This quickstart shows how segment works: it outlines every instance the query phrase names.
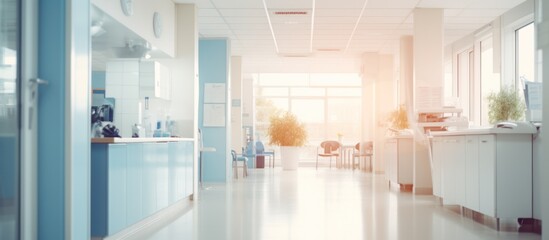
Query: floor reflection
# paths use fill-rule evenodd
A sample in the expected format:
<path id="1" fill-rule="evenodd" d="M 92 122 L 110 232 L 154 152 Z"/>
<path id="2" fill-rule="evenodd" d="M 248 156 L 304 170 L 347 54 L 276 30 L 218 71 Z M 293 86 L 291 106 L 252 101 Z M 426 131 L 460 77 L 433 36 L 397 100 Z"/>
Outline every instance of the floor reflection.
<path id="1" fill-rule="evenodd" d="M 229 239 L 384 239 L 392 240 L 397 239 L 461 239 L 475 240 L 498 239 L 541 239 L 540 235 L 530 233 L 500 232 L 461 215 L 449 208 L 440 206 L 434 196 L 425 196 L 389 189 L 383 175 L 375 175 L 358 171 L 333 169 L 301 168 L 297 171 L 283 171 L 279 169 L 262 169 L 252 170 L 248 178 L 236 180 L 228 185 L 209 185 L 207 190 L 201 191 L 201 196 L 194 204 L 193 208 L 164 228 L 141 239 L 202 239 L 206 240 Z"/>

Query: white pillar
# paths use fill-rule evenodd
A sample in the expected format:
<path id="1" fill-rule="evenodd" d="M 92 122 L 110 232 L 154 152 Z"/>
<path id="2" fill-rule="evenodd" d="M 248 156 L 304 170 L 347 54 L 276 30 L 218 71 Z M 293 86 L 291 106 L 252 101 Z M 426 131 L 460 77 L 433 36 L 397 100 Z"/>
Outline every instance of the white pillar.
<path id="1" fill-rule="evenodd" d="M 400 40 L 400 72 L 399 93 L 399 97 L 398 101 L 399 105 L 404 104 L 409 101 L 413 103 L 413 70 L 414 72 L 413 65 L 413 36 L 402 36 Z"/>
<path id="2" fill-rule="evenodd" d="M 376 53 L 364 53 L 362 57 L 363 68 L 362 71 L 362 136 L 361 138 L 363 142 L 365 141 L 375 141 L 375 114 L 376 113 L 375 104 L 376 95 L 375 90 L 375 84 L 379 76 L 379 55 Z M 375 147 L 374 150 L 374 155 L 373 160 L 383 153 L 375 152 Z M 377 144 L 374 142 L 374 146 Z M 375 165 L 375 162 L 372 163 Z"/>
<path id="3" fill-rule="evenodd" d="M 243 136 L 242 131 L 242 57 L 238 56 L 231 56 L 231 77 L 230 82 L 231 90 L 231 122 L 230 120 L 231 128 L 231 149 L 240 152 L 243 146 L 242 137 Z"/>
<path id="4" fill-rule="evenodd" d="M 172 93 L 172 96 L 178 95 L 182 99 L 171 107 L 176 107 L 181 114 L 182 124 L 179 125 L 181 131 L 184 133 L 191 133 L 192 136 L 185 134 L 184 137 L 193 137 L 195 139 L 194 146 L 194 155 L 193 172 L 194 170 L 193 198 L 197 197 L 198 193 L 198 144 L 196 140 L 198 132 L 198 112 L 199 94 L 198 71 L 198 22 L 197 20 L 198 10 L 194 4 L 176 4 L 176 15 L 175 19 L 176 37 L 176 57 L 179 61 L 170 69 L 178 69 L 180 81 L 178 89 L 193 89 L 184 93 Z"/>
<path id="5" fill-rule="evenodd" d="M 443 39 L 444 29 L 444 9 L 414 9 L 414 39 L 413 43 L 414 75 L 414 89 L 413 108 L 411 108 L 409 102 L 407 109 L 412 109 L 417 110 L 418 105 L 425 94 L 417 91 L 421 89 L 427 87 L 431 89 L 438 88 L 441 95 L 444 76 L 443 59 L 444 43 Z M 423 194 L 432 194 L 431 168 L 430 164 L 427 140 L 421 137 L 416 137 L 414 147 L 414 193 Z M 442 99 L 430 103 L 431 106 L 442 105 Z M 433 94 L 432 89 L 428 93 Z M 432 99 L 433 95 L 428 97 Z M 415 118 L 409 120 L 415 121 Z M 415 136 L 421 136 L 419 133 Z M 421 131 L 417 128 L 416 131 Z"/>
<path id="6" fill-rule="evenodd" d="M 381 173 L 385 171 L 385 161 L 383 151 L 387 127 L 387 118 L 392 111 L 395 110 L 395 104 L 394 77 L 394 59 L 392 55 L 379 55 L 379 68 L 378 77 L 375 83 L 375 121 L 374 134 L 375 132 L 374 150 L 376 154 L 375 158 L 373 158 L 374 162 L 373 166 L 376 173 Z"/>

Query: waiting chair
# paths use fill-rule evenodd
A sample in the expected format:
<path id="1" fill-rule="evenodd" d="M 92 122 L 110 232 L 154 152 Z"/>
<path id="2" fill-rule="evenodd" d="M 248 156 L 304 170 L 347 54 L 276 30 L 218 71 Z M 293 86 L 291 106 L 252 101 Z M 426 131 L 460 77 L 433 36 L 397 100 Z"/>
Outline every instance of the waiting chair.
<path id="1" fill-rule="evenodd" d="M 325 141 L 320 144 L 320 147 L 324 150 L 320 153 L 318 153 L 318 149 L 317 148 L 316 168 L 317 170 L 318 168 L 318 161 L 319 157 L 329 157 L 330 159 L 330 168 L 331 168 L 332 157 L 336 157 L 336 161 L 340 155 L 339 150 L 341 146 L 341 144 L 337 141 Z"/>
<path id="2" fill-rule="evenodd" d="M 272 162 L 272 166 L 274 169 L 274 163 L 275 155 L 274 150 L 272 151 L 265 151 L 265 148 L 262 142 L 261 141 L 257 141 L 256 144 L 256 155 L 259 156 L 268 156 L 270 160 L 269 161 L 269 167 L 271 164 L 271 160 Z"/>
<path id="3" fill-rule="evenodd" d="M 355 159 L 359 158 L 358 159 L 358 168 L 361 169 L 365 167 L 366 158 L 369 158 L 370 162 L 370 167 L 372 166 L 373 146 L 373 142 L 371 141 L 366 141 L 368 142 L 357 143 L 355 146 L 355 151 L 353 154 L 353 159 L 352 163 L 353 167 L 353 171 L 355 168 Z M 362 159 L 364 164 L 360 164 Z"/>
<path id="4" fill-rule="evenodd" d="M 248 163 L 248 158 L 243 156 L 238 156 L 236 152 L 237 151 L 231 150 L 232 160 L 233 173 L 236 179 L 238 179 L 238 168 L 241 167 L 243 168 L 243 177 L 247 177 L 248 176 L 247 167 L 248 169 L 247 161 Z M 239 165 L 238 162 L 242 162 L 243 163 L 242 166 L 237 166 Z"/>

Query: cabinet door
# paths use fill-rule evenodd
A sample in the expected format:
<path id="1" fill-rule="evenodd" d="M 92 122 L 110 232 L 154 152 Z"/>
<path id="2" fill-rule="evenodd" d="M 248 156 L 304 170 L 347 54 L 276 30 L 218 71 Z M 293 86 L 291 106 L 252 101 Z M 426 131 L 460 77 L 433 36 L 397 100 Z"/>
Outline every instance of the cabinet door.
<path id="1" fill-rule="evenodd" d="M 480 193 L 479 182 L 479 137 L 475 135 L 466 136 L 466 158 L 465 167 L 466 177 L 465 181 L 466 199 L 464 206 L 470 209 L 475 211 L 479 211 L 479 204 L 480 199 L 479 194 Z"/>
<path id="2" fill-rule="evenodd" d="M 398 183 L 397 174 L 397 166 L 398 168 L 397 159 L 397 140 L 395 139 L 390 139 L 385 142 L 384 149 L 385 155 L 384 153 L 386 164 L 386 179 L 393 183 Z"/>
<path id="3" fill-rule="evenodd" d="M 397 167 L 398 183 L 403 184 L 413 184 L 413 139 L 398 139 Z"/>
<path id="4" fill-rule="evenodd" d="M 442 191 L 442 160 L 445 156 L 444 143 L 443 138 L 439 137 L 432 138 L 432 179 L 433 191 L 433 195 L 443 198 Z"/>
<path id="5" fill-rule="evenodd" d="M 143 198 L 142 203 L 143 217 L 147 217 L 152 214 L 156 211 L 156 168 L 157 163 L 156 150 L 156 143 L 143 143 L 143 173 L 142 190 Z"/>
<path id="6" fill-rule="evenodd" d="M 107 206 L 108 216 L 108 235 L 111 235 L 125 228 L 126 224 L 126 174 L 127 148 L 127 144 L 109 144 L 108 163 L 108 202 Z"/>
<path id="7" fill-rule="evenodd" d="M 155 168 L 156 172 L 156 188 L 157 202 L 156 211 L 160 210 L 168 206 L 168 201 L 169 195 L 168 191 L 169 173 L 168 155 L 169 151 L 167 143 L 156 143 L 156 164 Z"/>
<path id="8" fill-rule="evenodd" d="M 126 178 L 127 182 L 127 190 L 126 197 L 127 202 L 126 206 L 127 216 L 127 226 L 131 225 L 141 220 L 143 216 L 142 209 L 142 201 L 143 197 L 142 190 L 143 192 L 142 186 L 143 176 L 142 172 L 143 168 L 143 145 L 138 143 L 128 144 L 127 151 L 127 174 Z"/>
<path id="9" fill-rule="evenodd" d="M 184 151 L 185 151 L 185 142 L 175 142 L 173 143 L 169 143 L 169 148 L 170 153 L 169 158 L 170 165 L 169 170 L 170 179 L 169 180 L 169 204 L 171 204 L 182 199 L 185 191 L 185 181 L 186 167 Z"/>
<path id="10" fill-rule="evenodd" d="M 496 170 L 495 147 L 495 139 L 494 135 L 480 135 L 479 138 L 479 188 L 480 201 L 479 208 L 480 212 L 489 216 L 495 216 L 495 194 L 496 184 L 495 186 L 496 177 L 495 170 Z"/>
<path id="11" fill-rule="evenodd" d="M 443 203 L 449 205 L 463 205 L 465 193 L 465 149 L 464 136 L 458 136 L 454 137 L 444 137 L 444 156 L 442 159 L 442 187 Z"/>
<path id="12" fill-rule="evenodd" d="M 195 158 L 194 153 L 194 143 L 192 142 L 184 142 L 185 144 L 184 154 L 185 162 L 185 190 L 184 197 L 186 197 L 192 195 L 194 191 L 194 162 Z"/>

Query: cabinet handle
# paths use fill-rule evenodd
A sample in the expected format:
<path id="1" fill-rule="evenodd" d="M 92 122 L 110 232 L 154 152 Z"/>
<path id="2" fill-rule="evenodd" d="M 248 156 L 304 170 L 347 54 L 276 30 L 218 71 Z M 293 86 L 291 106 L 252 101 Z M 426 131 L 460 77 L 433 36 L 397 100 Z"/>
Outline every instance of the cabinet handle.
<path id="1" fill-rule="evenodd" d="M 480 141 L 483 143 L 487 143 L 489 141 L 485 140 Z"/>

